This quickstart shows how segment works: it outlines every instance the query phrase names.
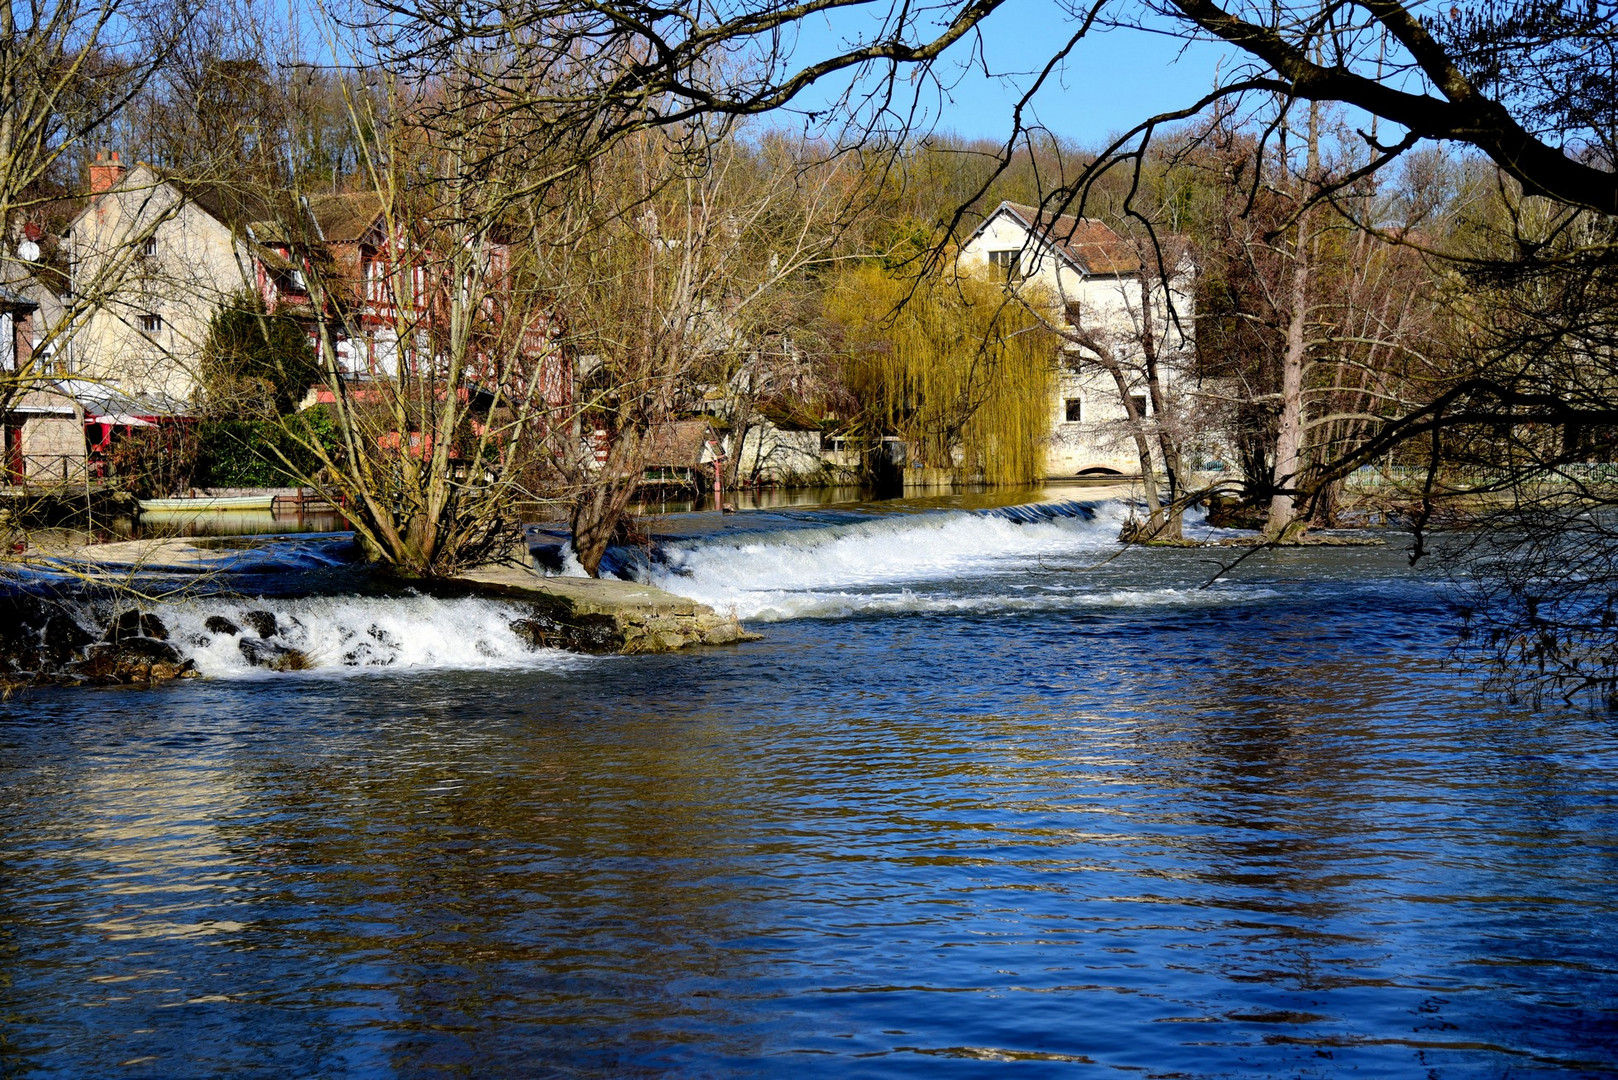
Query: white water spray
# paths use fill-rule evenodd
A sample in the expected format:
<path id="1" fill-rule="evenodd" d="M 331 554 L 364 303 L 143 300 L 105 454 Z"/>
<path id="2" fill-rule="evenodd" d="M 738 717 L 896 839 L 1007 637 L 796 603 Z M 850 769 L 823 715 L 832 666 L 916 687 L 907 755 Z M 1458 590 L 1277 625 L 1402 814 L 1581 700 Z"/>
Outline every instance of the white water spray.
<path id="1" fill-rule="evenodd" d="M 424 596 L 374 597 L 351 595 L 297 598 L 196 598 L 156 609 L 168 627 L 171 643 L 208 677 L 239 678 L 272 674 L 251 662 L 242 642 L 297 650 L 309 659 L 311 674 L 338 675 L 406 669 L 568 669 L 591 662 L 586 658 L 553 649 L 532 650 L 509 626 L 513 620 L 527 616 L 525 609 L 496 601 L 472 598 L 447 600 Z M 253 624 L 252 612 L 266 612 L 275 618 L 273 634 L 263 638 Z M 237 627 L 236 634 L 222 628 L 220 617 Z"/>
<path id="2" fill-rule="evenodd" d="M 682 544 L 666 551 L 666 562 L 648 575 L 655 584 L 746 619 L 765 621 L 911 613 L 953 613 L 1062 610 L 1080 606 L 1142 606 L 1220 602 L 1214 595 L 1187 588 L 1083 588 L 1066 572 L 1031 587 L 1026 578 L 1052 562 L 1071 570 L 1099 561 L 1116 548 L 1116 536 L 1129 508 L 1118 502 L 1091 507 L 1021 507 L 999 512 L 948 511 L 888 516 L 862 523 L 777 531 L 736 539 L 712 539 Z"/>

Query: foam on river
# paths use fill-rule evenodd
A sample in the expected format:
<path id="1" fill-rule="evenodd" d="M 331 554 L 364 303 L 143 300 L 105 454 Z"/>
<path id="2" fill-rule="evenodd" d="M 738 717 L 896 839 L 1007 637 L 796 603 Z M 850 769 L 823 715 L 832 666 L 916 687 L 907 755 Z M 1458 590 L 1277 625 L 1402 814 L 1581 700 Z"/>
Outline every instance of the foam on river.
<path id="1" fill-rule="evenodd" d="M 305 675 L 355 675 L 381 671 L 424 670 L 566 669 L 591 662 L 588 658 L 553 649 L 533 650 L 509 628 L 512 620 L 527 614 L 520 606 L 478 598 L 442 599 L 425 596 L 375 596 L 341 595 L 318 597 L 197 597 L 148 606 L 165 624 L 171 643 L 181 654 L 194 660 L 201 675 L 216 678 L 283 677 L 250 663 L 240 644 L 244 639 L 301 651 L 311 664 Z M 267 612 L 275 617 L 275 633 L 263 639 L 250 623 L 249 612 Z M 218 616 L 238 626 L 235 634 L 207 627 L 208 619 Z M 85 625 L 96 625 L 86 612 Z"/>
<path id="2" fill-rule="evenodd" d="M 1066 610 L 1074 608 L 1221 603 L 1228 599 L 1228 592 L 1162 586 L 1086 589 L 1082 571 L 1118 552 L 1117 535 L 1129 508 L 1118 502 L 1091 504 L 1066 502 L 1009 507 L 977 512 L 952 510 L 887 515 L 860 522 L 676 542 L 661 550 L 661 560 L 642 569 L 639 575 L 660 587 L 693 598 L 745 620 L 768 621 L 904 614 L 935 614 Z"/>
<path id="3" fill-rule="evenodd" d="M 1201 590 L 1202 573 L 1164 577 L 1160 560 L 1120 576 L 1108 562 L 1118 554 L 1117 534 L 1130 507 L 1120 502 L 1057 502 L 976 511 L 945 510 L 875 513 L 815 510 L 794 518 L 761 514 L 761 530 L 736 529 L 747 517 L 729 518 L 726 532 L 666 540 L 651 551 L 614 549 L 616 564 L 632 564 L 639 579 L 753 622 L 914 615 L 940 616 L 1215 605 L 1268 592 L 1235 586 Z M 173 645 L 205 675 L 217 678 L 263 677 L 271 673 L 250 663 L 240 642 L 257 637 L 247 613 L 268 610 L 277 623 L 269 644 L 303 653 L 315 674 L 342 675 L 390 670 L 566 668 L 592 661 L 555 650 L 531 650 L 509 625 L 528 612 L 518 604 L 483 598 L 444 599 L 419 595 L 255 595 L 255 574 L 226 575 L 224 595 L 194 595 L 147 607 L 165 622 Z M 306 542 L 254 545 L 248 553 L 266 568 L 319 572 L 335 559 L 331 552 Z M 82 623 L 97 632 L 111 611 L 90 611 L 87 601 Z M 211 616 L 221 616 L 242 629 L 240 635 L 207 629 Z"/>

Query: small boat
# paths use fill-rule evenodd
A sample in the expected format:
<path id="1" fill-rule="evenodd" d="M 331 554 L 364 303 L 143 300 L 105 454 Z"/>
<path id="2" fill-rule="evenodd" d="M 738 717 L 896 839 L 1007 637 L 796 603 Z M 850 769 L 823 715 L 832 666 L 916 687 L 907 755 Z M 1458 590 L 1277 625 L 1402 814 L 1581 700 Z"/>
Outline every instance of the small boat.
<path id="1" fill-rule="evenodd" d="M 272 492 L 259 495 L 182 497 L 137 500 L 142 513 L 171 513 L 245 511 L 270 511 L 276 497 Z"/>

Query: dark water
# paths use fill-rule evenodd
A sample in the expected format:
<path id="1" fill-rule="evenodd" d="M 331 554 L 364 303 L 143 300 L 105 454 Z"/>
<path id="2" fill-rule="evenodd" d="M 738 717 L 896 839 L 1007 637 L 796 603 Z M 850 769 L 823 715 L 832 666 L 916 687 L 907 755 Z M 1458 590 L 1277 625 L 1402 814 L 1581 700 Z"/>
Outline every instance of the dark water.
<path id="1" fill-rule="evenodd" d="M 764 617 L 765 642 L 666 658 L 510 658 L 451 646 L 498 633 L 474 608 L 411 609 L 422 644 L 388 666 L 258 678 L 217 665 L 212 679 L 150 691 L 35 692 L 0 705 L 0 1076 L 950 1076 L 995 1073 L 1176 1077 L 1514 1077 L 1618 1074 L 1618 722 L 1603 714 L 1511 708 L 1447 661 L 1449 617 L 1439 588 L 1379 548 L 1296 552 L 1249 561 L 1236 581 L 1204 590 L 1209 551 L 1111 551 L 1108 521 L 1018 525 L 965 514 L 801 514 L 690 542 L 674 558 L 690 591 Z M 306 624 L 388 618 L 379 600 L 297 609 Z"/>

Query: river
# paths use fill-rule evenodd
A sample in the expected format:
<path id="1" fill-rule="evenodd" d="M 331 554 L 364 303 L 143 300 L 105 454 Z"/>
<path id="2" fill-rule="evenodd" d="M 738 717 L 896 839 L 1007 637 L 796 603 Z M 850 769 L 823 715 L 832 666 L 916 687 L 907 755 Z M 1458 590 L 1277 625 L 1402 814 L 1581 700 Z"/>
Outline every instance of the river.
<path id="1" fill-rule="evenodd" d="M 1005 513 L 951 499 L 670 517 L 652 578 L 744 617 L 764 641 L 677 655 L 598 658 L 522 650 L 504 627 L 512 611 L 491 601 L 357 595 L 294 597 L 297 568 L 250 583 L 269 599 L 190 599 L 157 606 L 209 677 L 146 691 L 37 689 L 0 705 L 0 1077 L 860 1076 L 1457 1077 L 1618 1075 L 1618 723 L 1608 713 L 1511 705 L 1450 656 L 1453 619 L 1444 584 L 1393 546 L 1265 553 L 1204 588 L 1224 550 L 1118 550 L 1118 505 Z M 321 666 L 289 675 L 253 669 L 201 631 L 205 616 L 257 607 L 272 609 Z"/>

